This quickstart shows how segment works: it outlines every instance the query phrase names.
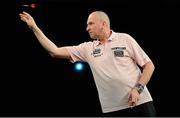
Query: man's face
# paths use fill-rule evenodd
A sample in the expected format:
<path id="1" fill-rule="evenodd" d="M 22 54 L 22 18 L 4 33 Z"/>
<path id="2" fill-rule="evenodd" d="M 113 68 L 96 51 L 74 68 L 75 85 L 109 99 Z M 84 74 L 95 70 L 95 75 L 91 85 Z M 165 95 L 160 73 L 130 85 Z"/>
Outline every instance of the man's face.
<path id="1" fill-rule="evenodd" d="M 87 27 L 86 30 L 88 31 L 91 38 L 94 39 L 99 39 L 100 34 L 101 35 L 103 23 L 98 19 L 96 15 L 92 14 L 88 17 L 87 23 Z"/>

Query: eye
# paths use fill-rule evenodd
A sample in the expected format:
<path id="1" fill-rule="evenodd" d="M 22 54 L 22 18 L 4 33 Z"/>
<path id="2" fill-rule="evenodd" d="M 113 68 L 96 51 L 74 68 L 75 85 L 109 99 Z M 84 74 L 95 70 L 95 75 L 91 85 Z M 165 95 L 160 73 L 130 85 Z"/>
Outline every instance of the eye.
<path id="1" fill-rule="evenodd" d="M 89 22 L 88 25 L 93 25 L 94 23 L 93 22 Z"/>

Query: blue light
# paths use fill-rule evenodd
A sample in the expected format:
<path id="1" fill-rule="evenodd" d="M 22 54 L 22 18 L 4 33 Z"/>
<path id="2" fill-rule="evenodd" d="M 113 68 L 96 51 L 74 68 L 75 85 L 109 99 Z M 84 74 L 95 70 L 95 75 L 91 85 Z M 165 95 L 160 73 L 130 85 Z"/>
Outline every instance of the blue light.
<path id="1" fill-rule="evenodd" d="M 76 63 L 75 64 L 75 69 L 76 71 L 80 71 L 83 70 L 84 67 L 82 63 L 78 62 Z"/>

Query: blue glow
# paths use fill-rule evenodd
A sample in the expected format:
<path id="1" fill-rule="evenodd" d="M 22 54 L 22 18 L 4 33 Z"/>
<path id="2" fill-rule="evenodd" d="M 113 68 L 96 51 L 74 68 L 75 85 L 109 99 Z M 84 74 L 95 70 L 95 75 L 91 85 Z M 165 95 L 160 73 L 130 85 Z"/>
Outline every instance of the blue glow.
<path id="1" fill-rule="evenodd" d="M 75 69 L 76 71 L 80 71 L 83 70 L 84 66 L 82 63 L 78 62 L 75 64 Z"/>

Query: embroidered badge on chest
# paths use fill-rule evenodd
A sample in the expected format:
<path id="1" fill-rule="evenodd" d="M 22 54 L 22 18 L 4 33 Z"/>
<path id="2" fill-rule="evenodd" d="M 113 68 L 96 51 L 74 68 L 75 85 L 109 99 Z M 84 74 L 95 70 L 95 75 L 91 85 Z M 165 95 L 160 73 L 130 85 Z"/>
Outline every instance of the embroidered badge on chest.
<path id="1" fill-rule="evenodd" d="M 97 54 L 101 53 L 101 49 L 94 49 L 93 52 L 93 54 Z"/>
<path id="2" fill-rule="evenodd" d="M 110 48 L 113 50 L 115 58 L 116 57 L 123 57 L 124 55 L 124 50 L 127 48 L 125 47 L 112 47 L 114 48 Z"/>
<path id="3" fill-rule="evenodd" d="M 95 57 L 101 56 L 102 54 L 101 49 L 94 49 L 92 55 Z"/>
<path id="4" fill-rule="evenodd" d="M 114 56 L 117 57 L 123 57 L 124 55 L 124 51 L 122 50 L 115 50 L 114 52 Z"/>

